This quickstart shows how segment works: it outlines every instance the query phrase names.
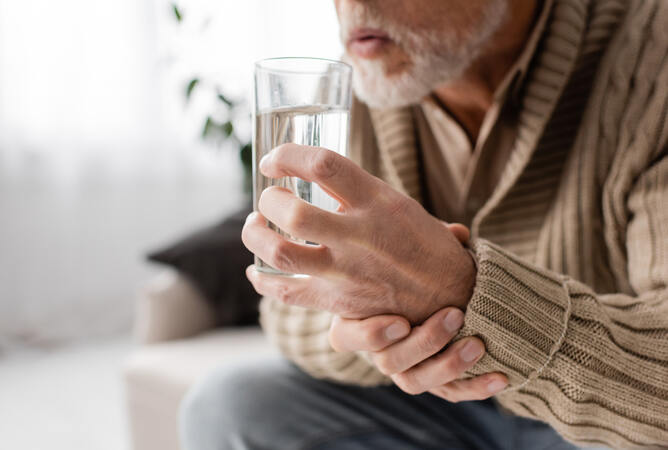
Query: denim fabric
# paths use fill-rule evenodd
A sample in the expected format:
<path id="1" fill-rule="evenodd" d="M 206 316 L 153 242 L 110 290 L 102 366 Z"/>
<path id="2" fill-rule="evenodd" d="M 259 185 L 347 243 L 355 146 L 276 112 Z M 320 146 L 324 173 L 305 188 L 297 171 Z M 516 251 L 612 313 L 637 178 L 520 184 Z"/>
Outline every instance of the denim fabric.
<path id="1" fill-rule="evenodd" d="M 505 414 L 491 401 L 451 403 L 428 394 L 413 396 L 404 393 L 394 386 L 367 388 L 337 384 L 311 378 L 286 360 L 267 360 L 230 369 L 226 368 L 214 372 L 191 390 L 183 402 L 180 414 L 180 431 L 183 450 L 239 450 L 243 449 L 330 450 L 338 449 L 353 450 L 379 449 L 384 450 L 452 449 L 473 450 L 572 450 L 577 448 L 566 442 L 546 424 Z"/>

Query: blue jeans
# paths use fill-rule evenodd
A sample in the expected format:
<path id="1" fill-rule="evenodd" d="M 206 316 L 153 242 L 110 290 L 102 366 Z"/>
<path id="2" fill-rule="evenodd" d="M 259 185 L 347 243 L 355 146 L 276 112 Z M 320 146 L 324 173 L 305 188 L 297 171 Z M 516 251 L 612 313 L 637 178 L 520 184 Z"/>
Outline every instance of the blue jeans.
<path id="1" fill-rule="evenodd" d="M 311 378 L 286 360 L 268 360 L 213 373 L 190 391 L 183 403 L 180 414 L 180 431 L 183 450 L 245 449 L 328 450 L 338 449 L 355 450 L 471 449 L 497 450 L 572 450 L 577 448 L 566 442 L 546 424 L 506 414 L 500 411 L 492 401 L 463 402 L 454 404 L 428 394 L 413 396 L 404 393 L 394 386 L 367 388 L 337 384 Z"/>

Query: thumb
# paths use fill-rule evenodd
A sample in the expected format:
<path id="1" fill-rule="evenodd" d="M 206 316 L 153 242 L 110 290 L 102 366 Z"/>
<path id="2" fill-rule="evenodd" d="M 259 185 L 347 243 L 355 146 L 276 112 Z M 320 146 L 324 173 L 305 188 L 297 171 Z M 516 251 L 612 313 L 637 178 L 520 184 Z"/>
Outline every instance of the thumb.
<path id="1" fill-rule="evenodd" d="M 470 231 L 465 225 L 458 223 L 451 223 L 443 222 L 444 224 L 449 230 L 460 242 L 460 243 L 465 244 L 469 240 L 470 236 Z"/>

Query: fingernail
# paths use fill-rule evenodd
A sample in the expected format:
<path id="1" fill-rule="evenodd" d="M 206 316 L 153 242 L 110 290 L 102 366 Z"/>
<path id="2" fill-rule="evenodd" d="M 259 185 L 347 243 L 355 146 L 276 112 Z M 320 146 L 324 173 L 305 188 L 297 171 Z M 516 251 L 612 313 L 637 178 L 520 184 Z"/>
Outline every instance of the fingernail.
<path id="1" fill-rule="evenodd" d="M 270 162 L 273 155 L 273 151 L 272 153 L 271 151 L 263 157 L 260 162 L 260 164 L 259 166 L 261 170 L 265 169 L 268 163 Z"/>
<path id="2" fill-rule="evenodd" d="M 487 384 L 487 389 L 489 393 L 496 393 L 500 391 L 506 387 L 507 383 L 501 380 L 493 380 Z"/>
<path id="3" fill-rule="evenodd" d="M 257 212 L 251 212 L 247 217 L 245 221 L 246 222 L 247 222 L 253 218 L 257 215 Z"/>
<path id="4" fill-rule="evenodd" d="M 482 354 L 483 350 L 480 345 L 480 344 L 473 340 L 466 343 L 460 351 L 460 356 L 464 362 L 472 362 Z"/>
<path id="5" fill-rule="evenodd" d="M 455 332 L 462 326 L 463 322 L 463 314 L 459 309 L 454 309 L 448 313 L 445 317 L 443 321 L 445 329 L 451 333 Z"/>
<path id="6" fill-rule="evenodd" d="M 407 326 L 401 322 L 396 322 L 388 326 L 385 330 L 385 334 L 386 338 L 390 341 L 395 341 L 407 335 L 409 331 Z"/>

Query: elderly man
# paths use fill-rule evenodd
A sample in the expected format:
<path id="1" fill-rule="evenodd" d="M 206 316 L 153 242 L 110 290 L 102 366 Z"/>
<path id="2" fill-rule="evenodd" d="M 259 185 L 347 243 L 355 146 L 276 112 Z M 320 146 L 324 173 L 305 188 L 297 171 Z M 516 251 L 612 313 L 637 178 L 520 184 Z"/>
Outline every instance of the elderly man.
<path id="1" fill-rule="evenodd" d="M 668 449 L 668 1 L 657 0 L 335 0 L 347 58 L 354 67 L 356 102 L 353 110 L 351 144 L 354 163 L 327 150 L 284 144 L 262 160 L 261 170 L 269 177 L 293 175 L 319 183 L 342 203 L 335 214 L 317 209 L 278 187 L 267 189 L 244 227 L 243 240 L 250 250 L 279 269 L 311 275 L 299 278 L 273 276 L 248 268 L 248 278 L 263 296 L 262 325 L 292 363 L 276 361 L 213 375 L 190 393 L 182 412 L 182 430 L 186 449 L 242 448 L 313 449 L 571 449 L 574 445 Z M 265 226 L 268 219 L 299 238 L 321 243 L 311 247 L 286 240 Z"/>

